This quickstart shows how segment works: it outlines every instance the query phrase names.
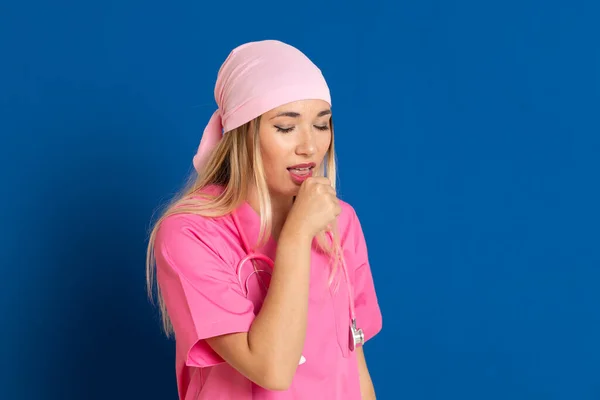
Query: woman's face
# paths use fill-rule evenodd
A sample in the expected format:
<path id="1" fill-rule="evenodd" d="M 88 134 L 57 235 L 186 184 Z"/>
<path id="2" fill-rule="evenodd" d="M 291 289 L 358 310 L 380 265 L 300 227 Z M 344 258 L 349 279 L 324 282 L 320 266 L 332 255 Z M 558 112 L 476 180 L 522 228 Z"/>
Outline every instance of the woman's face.
<path id="1" fill-rule="evenodd" d="M 330 123 L 331 111 L 329 104 L 322 100 L 301 100 L 278 107 L 262 115 L 260 123 L 259 135 L 263 164 L 269 189 L 274 194 L 292 196 L 296 195 L 303 181 L 314 174 L 322 164 L 332 139 L 332 135 Z"/>

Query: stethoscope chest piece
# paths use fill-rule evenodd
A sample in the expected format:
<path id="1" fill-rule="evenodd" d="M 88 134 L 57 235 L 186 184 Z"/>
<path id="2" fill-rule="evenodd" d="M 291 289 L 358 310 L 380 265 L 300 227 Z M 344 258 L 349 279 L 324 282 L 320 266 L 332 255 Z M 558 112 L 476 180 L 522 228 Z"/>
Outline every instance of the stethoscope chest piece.
<path id="1" fill-rule="evenodd" d="M 350 350 L 353 351 L 355 350 L 357 346 L 362 346 L 364 343 L 364 333 L 362 329 L 357 328 L 356 323 L 356 319 L 352 319 L 352 323 L 350 329 Z"/>

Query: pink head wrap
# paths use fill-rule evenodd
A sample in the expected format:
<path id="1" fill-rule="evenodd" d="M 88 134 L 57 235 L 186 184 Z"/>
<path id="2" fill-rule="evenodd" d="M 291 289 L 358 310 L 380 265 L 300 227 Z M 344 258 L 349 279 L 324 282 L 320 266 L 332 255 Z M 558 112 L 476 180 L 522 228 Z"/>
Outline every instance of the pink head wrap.
<path id="1" fill-rule="evenodd" d="M 279 106 L 295 101 L 307 99 L 321 99 L 331 104 L 329 88 L 319 68 L 299 50 L 285 43 L 274 40 L 265 40 L 243 44 L 232 50 L 219 70 L 215 87 L 214 94 L 218 108 L 211 117 L 205 129 L 196 154 L 193 159 L 194 168 L 198 171 L 203 167 L 206 161 L 221 139 L 224 132 L 230 131 Z"/>

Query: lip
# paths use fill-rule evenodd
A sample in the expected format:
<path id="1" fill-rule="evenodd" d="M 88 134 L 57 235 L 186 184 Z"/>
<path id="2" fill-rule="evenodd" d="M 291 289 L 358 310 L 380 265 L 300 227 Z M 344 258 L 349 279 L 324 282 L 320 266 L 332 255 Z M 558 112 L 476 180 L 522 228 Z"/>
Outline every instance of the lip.
<path id="1" fill-rule="evenodd" d="M 313 174 L 314 168 L 309 166 L 308 167 L 294 167 L 288 168 L 291 180 L 297 185 L 302 185 L 302 183 L 308 179 L 313 176 Z M 302 170 L 297 170 L 293 168 L 307 168 Z"/>
<path id="2" fill-rule="evenodd" d="M 288 169 L 303 168 L 314 168 L 316 165 L 316 163 L 302 163 L 304 164 L 299 164 L 292 166 L 288 167 Z"/>

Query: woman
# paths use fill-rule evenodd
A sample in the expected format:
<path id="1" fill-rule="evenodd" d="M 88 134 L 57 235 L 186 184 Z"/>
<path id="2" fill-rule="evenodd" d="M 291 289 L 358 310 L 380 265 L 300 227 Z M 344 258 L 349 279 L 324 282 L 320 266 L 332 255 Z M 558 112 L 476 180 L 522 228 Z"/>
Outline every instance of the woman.
<path id="1" fill-rule="evenodd" d="M 150 295 L 156 279 L 165 332 L 176 337 L 176 368 L 179 399 L 375 399 L 375 394 L 361 345 L 380 331 L 382 321 L 368 261 L 366 244 L 356 213 L 350 205 L 338 199 L 335 192 L 335 163 L 329 89 L 319 69 L 300 50 L 279 41 L 266 40 L 243 44 L 232 51 L 219 70 L 215 90 L 217 108 L 205 130 L 193 163 L 197 172 L 188 188 L 167 209 L 155 225 L 150 238 L 147 275 Z"/>

